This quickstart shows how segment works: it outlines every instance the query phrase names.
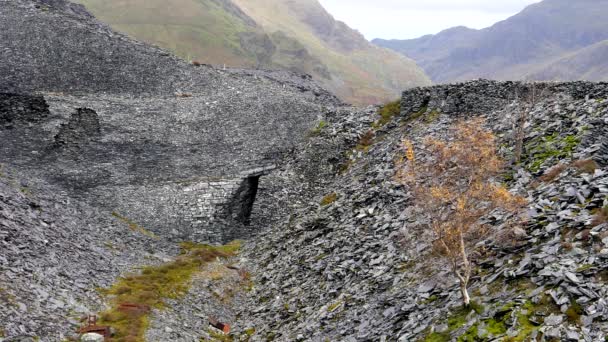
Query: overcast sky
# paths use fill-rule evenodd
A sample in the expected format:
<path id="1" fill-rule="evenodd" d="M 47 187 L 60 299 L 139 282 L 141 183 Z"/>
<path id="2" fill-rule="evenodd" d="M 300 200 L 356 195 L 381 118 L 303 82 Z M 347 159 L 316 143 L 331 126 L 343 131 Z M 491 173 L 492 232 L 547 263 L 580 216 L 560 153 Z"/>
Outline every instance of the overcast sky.
<path id="1" fill-rule="evenodd" d="M 505 19 L 519 12 L 529 4 L 538 2 L 541 0 L 319 0 L 328 11 L 337 19 L 345 22 L 351 27 L 358 30 L 370 40 L 374 38 L 397 39 L 416 38 L 426 34 L 433 34 L 450 27 L 462 25 L 473 28 L 483 28 Z"/>

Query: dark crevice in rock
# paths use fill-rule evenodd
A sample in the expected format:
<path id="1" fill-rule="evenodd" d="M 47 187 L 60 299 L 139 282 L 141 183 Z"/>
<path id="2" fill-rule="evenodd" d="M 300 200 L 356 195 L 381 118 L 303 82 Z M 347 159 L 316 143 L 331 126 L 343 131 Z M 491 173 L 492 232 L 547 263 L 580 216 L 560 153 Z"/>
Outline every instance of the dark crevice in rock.
<path id="1" fill-rule="evenodd" d="M 260 176 L 252 176 L 245 178 L 235 193 L 228 208 L 228 216 L 237 222 L 244 224 L 246 226 L 250 225 L 253 206 L 257 195 Z"/>

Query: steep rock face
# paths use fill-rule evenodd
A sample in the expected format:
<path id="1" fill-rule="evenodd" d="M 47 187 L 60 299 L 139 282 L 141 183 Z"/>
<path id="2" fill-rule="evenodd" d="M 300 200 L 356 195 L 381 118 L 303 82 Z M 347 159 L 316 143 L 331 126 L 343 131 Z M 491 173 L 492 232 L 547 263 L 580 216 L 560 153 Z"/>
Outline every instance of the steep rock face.
<path id="1" fill-rule="evenodd" d="M 281 155 L 295 146 L 314 125 L 320 112 L 341 102 L 314 83 L 309 76 L 278 72 L 215 69 L 209 66 L 189 65 L 166 52 L 116 33 L 90 16 L 82 7 L 65 1 L 20 1 L 0 1 L 1 54 L 1 91 L 8 92 L 0 96 L 0 138 L 5 142 L 0 149 L 0 160 L 64 188 L 72 195 L 131 218 L 156 232 L 177 238 L 222 241 L 248 230 L 238 224 L 206 228 L 211 221 L 237 218 L 246 223 L 249 209 L 239 212 L 229 209 L 240 185 L 251 176 L 266 174 L 279 164 Z M 44 95 L 17 95 L 35 91 Z"/>
<path id="2" fill-rule="evenodd" d="M 182 0 L 169 2 L 158 0 L 138 0 L 120 1 L 80 0 L 98 17 L 116 29 L 148 42 L 170 49 L 182 57 L 221 66 L 266 68 L 288 70 L 312 75 L 318 82 L 344 100 L 353 103 L 363 103 L 380 102 L 396 98 L 403 88 L 430 84 L 428 78 L 412 61 L 388 50 L 377 48 L 365 40 L 363 36 L 343 23 L 337 21 L 315 0 L 282 1 Z"/>
<path id="3" fill-rule="evenodd" d="M 608 205 L 608 176 L 604 143 L 608 126 L 607 85 L 588 83 L 549 83 L 531 84 L 478 81 L 460 84 L 414 89 L 403 94 L 402 113 L 377 132 L 375 142 L 366 152 L 355 147 L 358 139 L 351 139 L 353 132 L 363 137 L 377 118 L 371 113 L 355 112 L 341 120 L 328 115 L 326 128 L 312 141 L 330 146 L 336 141 L 350 141 L 350 167 L 334 177 L 321 177 L 325 185 L 317 190 L 316 200 L 309 200 L 294 208 L 290 217 L 273 225 L 272 229 L 247 247 L 243 259 L 254 277 L 255 287 L 235 326 L 239 328 L 255 327 L 254 339 L 272 338 L 279 341 L 308 340 L 388 340 L 411 341 L 428 337 L 443 340 L 475 335 L 482 340 L 544 336 L 544 340 L 602 340 L 608 331 L 606 268 L 608 264 L 607 225 L 591 226 L 591 219 L 598 209 Z M 477 263 L 477 271 L 470 288 L 480 314 L 461 311 L 457 282 L 447 267 L 430 253 L 429 231 L 421 227 L 427 218 L 425 211 L 411 205 L 412 193 L 394 180 L 395 160 L 401 152 L 400 141 L 405 137 L 419 147 L 427 136 L 445 139 L 451 126 L 458 120 L 482 116 L 499 139 L 500 153 L 509 160 L 513 154 L 514 126 L 520 116 L 521 104 L 534 91 L 535 99 L 527 115 L 522 165 L 507 170 L 506 182 L 511 190 L 527 197 L 529 201 L 527 222 L 512 231 L 508 223 L 510 216 L 496 213 L 489 218 L 491 229 L 477 244 L 488 254 Z M 568 167 L 552 182 L 541 182 L 538 177 L 555 165 L 592 157 L 601 167 L 587 172 Z M 319 160 L 330 160 L 333 153 L 320 152 Z M 321 200 L 331 193 L 336 193 L 334 202 Z M 419 151 L 418 160 L 428 157 Z"/>
<path id="4" fill-rule="evenodd" d="M 474 30 L 461 27 L 449 29 L 437 34 L 410 40 L 374 40 L 375 44 L 390 48 L 416 60 L 435 82 L 449 82 L 480 78 L 489 78 L 505 80 L 576 80 L 580 79 L 597 81 L 606 80 L 607 73 L 592 74 L 588 72 L 603 64 L 602 59 L 580 59 L 577 68 L 552 69 L 552 73 L 541 72 L 547 65 L 574 54 L 581 53 L 587 48 L 606 39 L 608 35 L 608 28 L 601 18 L 608 10 L 608 1 L 585 0 L 576 2 L 561 0 L 545 0 L 539 3 L 531 5 L 515 16 L 482 30 Z"/>

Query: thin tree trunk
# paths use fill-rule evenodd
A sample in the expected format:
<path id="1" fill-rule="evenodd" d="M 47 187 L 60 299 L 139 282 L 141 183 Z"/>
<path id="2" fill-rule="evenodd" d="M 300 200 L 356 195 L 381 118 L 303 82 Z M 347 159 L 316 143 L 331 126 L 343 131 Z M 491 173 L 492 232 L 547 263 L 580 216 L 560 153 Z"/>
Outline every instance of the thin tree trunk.
<path id="1" fill-rule="evenodd" d="M 460 283 L 460 289 L 463 299 L 463 301 L 464 305 L 468 307 L 470 304 L 470 297 L 468 293 L 467 286 L 467 284 L 462 281 Z"/>
<path id="2" fill-rule="evenodd" d="M 461 293 L 462 293 L 464 305 L 468 307 L 470 303 L 470 299 L 467 288 L 471 273 L 471 265 L 465 248 L 463 235 L 461 230 L 459 235 L 460 241 L 460 250 L 463 263 L 463 275 L 459 275 Z"/>

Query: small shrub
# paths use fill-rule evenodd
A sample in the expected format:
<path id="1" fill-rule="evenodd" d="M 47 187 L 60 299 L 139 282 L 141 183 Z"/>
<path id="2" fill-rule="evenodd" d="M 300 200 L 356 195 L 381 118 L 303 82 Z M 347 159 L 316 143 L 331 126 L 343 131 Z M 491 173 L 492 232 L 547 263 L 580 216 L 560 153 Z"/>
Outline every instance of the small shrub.
<path id="1" fill-rule="evenodd" d="M 374 142 L 375 132 L 372 130 L 368 130 L 365 134 L 361 136 L 360 140 L 356 147 L 357 150 L 363 151 L 367 151 L 369 148 Z"/>
<path id="2" fill-rule="evenodd" d="M 579 160 L 572 163 L 573 167 L 577 168 L 580 172 L 584 173 L 593 174 L 598 167 L 599 167 L 597 163 L 593 160 L 591 159 L 587 159 L 585 160 Z"/>
<path id="3" fill-rule="evenodd" d="M 598 226 L 605 223 L 608 223 L 608 205 L 598 211 L 593 218 L 591 224 L 593 226 Z"/>
<path id="4" fill-rule="evenodd" d="M 562 248 L 566 251 L 571 251 L 573 249 L 573 245 L 572 243 L 567 241 L 563 241 L 561 244 Z"/>
<path id="5" fill-rule="evenodd" d="M 581 233 L 580 240 L 582 241 L 583 245 L 584 246 L 588 246 L 592 243 L 593 237 L 591 234 L 591 229 L 584 229 Z"/>
<path id="6" fill-rule="evenodd" d="M 338 198 L 337 193 L 333 192 L 329 194 L 325 196 L 324 196 L 320 203 L 322 207 L 323 206 L 327 206 L 335 202 L 337 199 Z"/>
<path id="7" fill-rule="evenodd" d="M 546 171 L 544 175 L 539 178 L 543 182 L 547 182 L 545 183 L 551 182 L 557 178 L 561 173 L 567 169 L 567 165 L 563 164 L 559 164 L 554 166 Z"/>

